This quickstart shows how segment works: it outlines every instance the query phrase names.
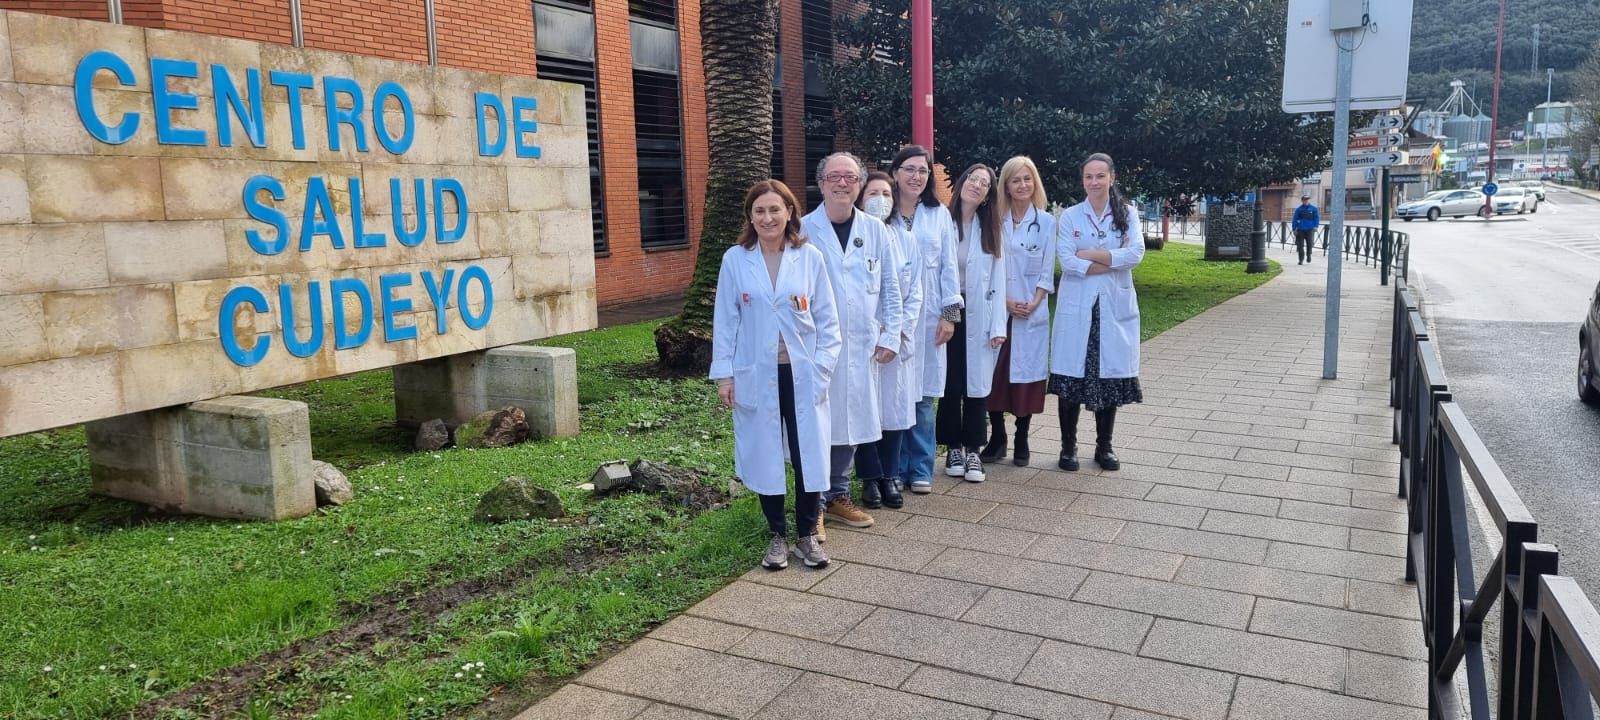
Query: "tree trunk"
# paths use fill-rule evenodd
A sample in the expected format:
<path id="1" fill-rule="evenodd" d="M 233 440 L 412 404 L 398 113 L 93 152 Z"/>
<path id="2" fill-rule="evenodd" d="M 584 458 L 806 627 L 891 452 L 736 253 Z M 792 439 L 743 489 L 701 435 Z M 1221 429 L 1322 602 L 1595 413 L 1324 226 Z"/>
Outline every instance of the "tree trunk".
<path id="1" fill-rule="evenodd" d="M 668 368 L 707 369 L 710 363 L 713 309 L 721 258 L 742 229 L 744 194 L 752 183 L 768 178 L 772 148 L 772 90 L 776 33 L 776 0 L 702 0 L 700 29 L 706 85 L 709 161 L 702 228 L 693 279 L 687 291 L 682 314 L 662 324 L 655 332 L 659 361 Z"/>

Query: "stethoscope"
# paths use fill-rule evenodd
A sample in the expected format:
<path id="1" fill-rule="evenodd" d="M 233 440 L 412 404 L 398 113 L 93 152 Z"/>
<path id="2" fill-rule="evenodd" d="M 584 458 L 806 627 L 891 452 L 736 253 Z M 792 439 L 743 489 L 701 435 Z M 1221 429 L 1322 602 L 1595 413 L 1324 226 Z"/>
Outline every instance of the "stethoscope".
<path id="1" fill-rule="evenodd" d="M 1025 233 L 1036 233 L 1040 231 L 1041 227 L 1038 219 L 1038 209 L 1034 207 L 1029 207 L 1029 217 L 1033 219 L 1028 223 Z M 1038 246 L 1023 246 L 1030 252 Z"/>

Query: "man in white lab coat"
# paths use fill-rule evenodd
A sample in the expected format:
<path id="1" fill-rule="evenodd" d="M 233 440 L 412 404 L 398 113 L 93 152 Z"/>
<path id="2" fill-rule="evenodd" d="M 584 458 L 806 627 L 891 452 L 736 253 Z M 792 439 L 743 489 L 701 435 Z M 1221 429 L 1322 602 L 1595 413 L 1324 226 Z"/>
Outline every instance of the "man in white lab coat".
<path id="1" fill-rule="evenodd" d="M 802 233 L 823 252 L 837 304 L 840 332 L 844 343 L 831 380 L 832 449 L 830 455 L 830 489 L 822 496 L 826 517 L 853 527 L 870 527 L 875 520 L 851 501 L 849 475 L 857 445 L 878 440 L 881 436 L 878 378 L 880 365 L 893 360 L 899 350 L 903 309 L 900 287 L 895 272 L 896 246 L 887 226 L 853 206 L 866 174 L 864 165 L 850 153 L 834 153 L 818 164 L 817 181 L 823 195 L 823 204 L 802 219 Z"/>

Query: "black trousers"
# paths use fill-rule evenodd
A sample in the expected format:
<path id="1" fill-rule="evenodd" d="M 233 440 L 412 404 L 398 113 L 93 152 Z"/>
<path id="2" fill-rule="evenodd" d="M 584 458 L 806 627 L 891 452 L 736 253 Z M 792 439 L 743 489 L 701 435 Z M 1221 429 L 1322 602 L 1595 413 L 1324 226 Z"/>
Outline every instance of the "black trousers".
<path id="1" fill-rule="evenodd" d="M 778 364 L 780 410 L 794 473 L 796 493 L 795 516 L 798 538 L 815 534 L 820 505 L 820 492 L 805 492 L 804 487 L 802 457 L 798 438 L 795 394 L 792 367 L 788 364 Z M 772 533 L 787 536 L 784 508 L 786 495 L 759 495 L 762 510 Z"/>
<path id="2" fill-rule="evenodd" d="M 968 397 L 966 390 L 967 369 L 964 312 L 962 319 L 955 323 L 955 333 L 945 347 L 947 362 L 947 376 L 944 397 L 940 399 L 936 411 L 936 443 L 952 447 L 979 449 L 987 439 L 988 423 L 986 408 L 987 397 Z"/>
<path id="3" fill-rule="evenodd" d="M 1315 248 L 1317 230 L 1295 230 L 1295 241 L 1297 252 L 1297 256 L 1305 260 L 1312 260 L 1312 254 Z"/>

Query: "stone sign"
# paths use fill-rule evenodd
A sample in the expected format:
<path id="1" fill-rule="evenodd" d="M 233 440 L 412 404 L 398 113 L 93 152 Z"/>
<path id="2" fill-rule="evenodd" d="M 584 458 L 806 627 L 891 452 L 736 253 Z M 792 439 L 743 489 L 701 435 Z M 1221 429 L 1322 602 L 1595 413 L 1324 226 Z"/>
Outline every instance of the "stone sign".
<path id="1" fill-rule="evenodd" d="M 359 371 L 427 361 L 589 328 L 597 324 L 583 91 L 574 85 L 177 32 L 0 11 L 0 437 L 118 416 Z"/>

